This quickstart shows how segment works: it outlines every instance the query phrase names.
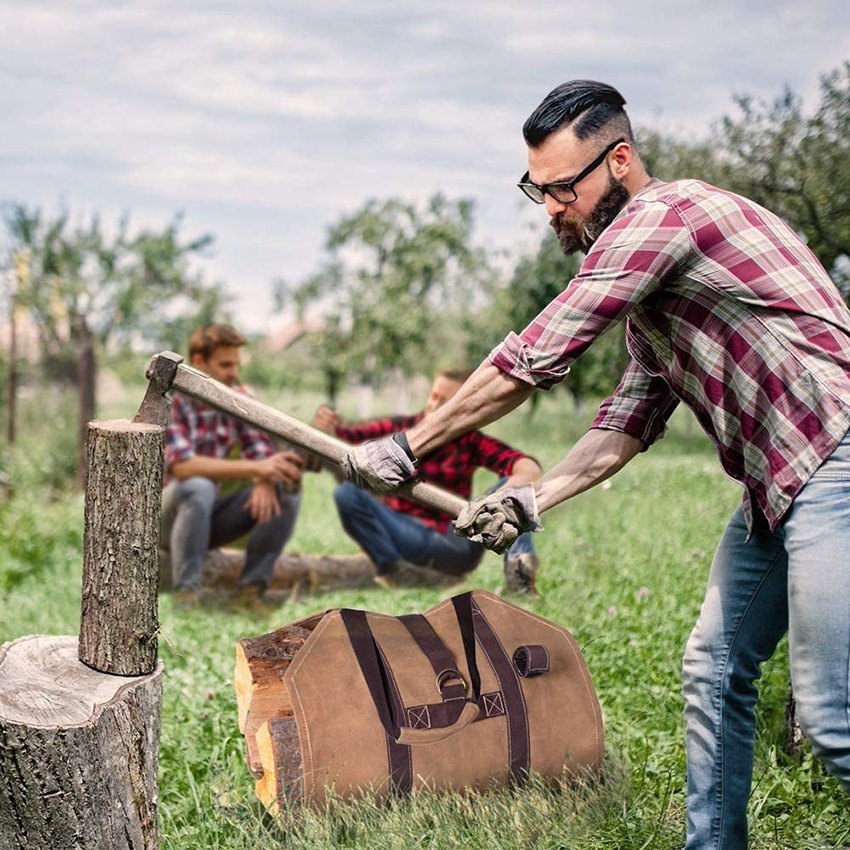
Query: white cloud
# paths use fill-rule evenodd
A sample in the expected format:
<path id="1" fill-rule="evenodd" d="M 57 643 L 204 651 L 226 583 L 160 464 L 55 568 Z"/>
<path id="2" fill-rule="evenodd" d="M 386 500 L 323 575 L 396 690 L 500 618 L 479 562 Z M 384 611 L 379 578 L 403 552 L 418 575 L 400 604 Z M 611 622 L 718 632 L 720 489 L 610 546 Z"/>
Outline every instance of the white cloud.
<path id="1" fill-rule="evenodd" d="M 628 4 L 606 0 L 560 4 L 433 0 L 426 6 L 378 0 L 317 0 L 309 4 L 282 4 L 279 0 L 135 1 L 0 0 L 0 30 L 8 34 L 1 57 L 0 183 L 6 196 L 43 204 L 61 198 L 86 209 L 136 210 L 141 219 L 166 221 L 169 211 L 184 208 L 194 229 L 215 231 L 219 245 L 210 269 L 245 294 L 243 315 L 259 322 L 268 304 L 259 297 L 276 273 L 296 278 L 317 263 L 324 226 L 369 197 L 399 194 L 419 199 L 436 190 L 478 197 L 482 233 L 494 244 L 510 248 L 526 239 L 528 217 L 512 185 L 524 164 L 521 123 L 540 98 L 556 84 L 577 75 L 607 79 L 625 92 L 635 123 L 661 125 L 666 131 L 697 136 L 732 105 L 731 93 L 746 91 L 771 98 L 786 83 L 811 97 L 820 75 L 850 55 L 850 22 L 843 2 L 819 0 L 810 3 L 719 0 L 709 6 L 690 0 Z"/>

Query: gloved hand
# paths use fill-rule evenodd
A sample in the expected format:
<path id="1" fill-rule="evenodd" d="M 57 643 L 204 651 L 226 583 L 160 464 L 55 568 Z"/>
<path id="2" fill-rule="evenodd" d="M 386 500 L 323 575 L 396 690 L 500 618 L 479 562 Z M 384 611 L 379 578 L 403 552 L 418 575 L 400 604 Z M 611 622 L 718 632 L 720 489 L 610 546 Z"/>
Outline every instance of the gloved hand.
<path id="1" fill-rule="evenodd" d="M 470 503 L 462 510 L 454 524 L 455 531 L 461 536 L 467 537 L 474 542 L 482 543 L 488 548 L 498 553 L 504 553 L 515 541 L 519 535 L 528 531 L 537 531 L 542 529 L 537 509 L 536 497 L 533 485 L 524 485 L 519 487 L 505 487 Z"/>
<path id="2" fill-rule="evenodd" d="M 359 487 L 366 487 L 378 493 L 390 492 L 406 481 L 415 476 L 416 468 L 413 461 L 394 435 L 391 435 L 355 446 L 347 454 L 340 465 L 340 469 L 345 477 Z"/>

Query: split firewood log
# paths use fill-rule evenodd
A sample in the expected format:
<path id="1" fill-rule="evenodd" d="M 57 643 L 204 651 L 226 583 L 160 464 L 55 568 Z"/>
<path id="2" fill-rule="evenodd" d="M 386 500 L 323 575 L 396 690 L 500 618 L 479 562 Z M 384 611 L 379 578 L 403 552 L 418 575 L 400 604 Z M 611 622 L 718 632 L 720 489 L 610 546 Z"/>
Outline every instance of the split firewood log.
<path id="1" fill-rule="evenodd" d="M 288 690 L 283 680 L 284 673 L 323 615 L 319 615 L 258 637 L 244 639 L 237 642 L 234 682 L 236 692 L 239 727 L 246 739 L 246 760 L 250 771 L 255 779 L 262 780 L 266 771 L 276 765 L 274 740 L 282 735 L 287 740 L 295 742 L 294 751 L 300 764 L 297 731 L 286 724 L 277 724 L 262 734 L 266 756 L 265 761 L 258 743 L 258 732 L 267 721 L 292 718 L 292 707 Z M 289 765 L 293 756 L 288 756 L 280 763 Z M 273 784 L 273 780 L 266 780 L 264 787 Z"/>

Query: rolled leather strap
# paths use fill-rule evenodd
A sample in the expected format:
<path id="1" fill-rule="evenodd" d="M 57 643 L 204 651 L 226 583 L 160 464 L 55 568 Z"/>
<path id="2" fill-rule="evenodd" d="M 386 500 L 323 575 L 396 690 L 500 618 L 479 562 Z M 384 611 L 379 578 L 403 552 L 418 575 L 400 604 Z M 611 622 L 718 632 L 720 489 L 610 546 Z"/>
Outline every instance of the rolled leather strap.
<path id="1" fill-rule="evenodd" d="M 545 646 L 539 645 L 523 645 L 516 648 L 513 654 L 513 663 L 520 676 L 528 678 L 538 676 L 548 672 L 550 663 L 549 653 Z"/>

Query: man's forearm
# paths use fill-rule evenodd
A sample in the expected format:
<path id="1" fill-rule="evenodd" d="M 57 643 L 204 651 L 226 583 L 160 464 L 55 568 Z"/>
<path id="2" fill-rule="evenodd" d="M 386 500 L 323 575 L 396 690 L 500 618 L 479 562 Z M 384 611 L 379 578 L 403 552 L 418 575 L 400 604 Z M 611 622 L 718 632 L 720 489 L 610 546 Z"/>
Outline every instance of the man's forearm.
<path id="1" fill-rule="evenodd" d="M 195 455 L 187 460 L 174 463 L 171 468 L 171 472 L 176 479 L 183 480 L 192 477 L 204 477 L 215 481 L 234 480 L 253 478 L 257 476 L 257 466 L 254 461 L 243 459 L 220 459 L 199 455 Z"/>
<path id="2" fill-rule="evenodd" d="M 409 443 L 414 454 L 418 457 L 423 457 L 443 445 L 463 435 L 498 419 L 518 406 L 532 394 L 534 387 L 506 375 L 486 360 L 464 384 L 454 397 L 433 413 L 428 415 L 407 433 Z"/>
<path id="3" fill-rule="evenodd" d="M 629 435 L 616 431 L 592 429 L 577 441 L 565 458 L 548 472 L 535 486 L 538 510 L 542 512 L 600 483 L 615 473 L 639 453 L 643 446 L 641 441 Z"/>
<path id="4" fill-rule="evenodd" d="M 538 480 L 542 474 L 542 470 L 538 463 L 531 458 L 525 457 L 516 461 L 510 474 L 504 486 L 514 487 L 532 483 Z"/>

